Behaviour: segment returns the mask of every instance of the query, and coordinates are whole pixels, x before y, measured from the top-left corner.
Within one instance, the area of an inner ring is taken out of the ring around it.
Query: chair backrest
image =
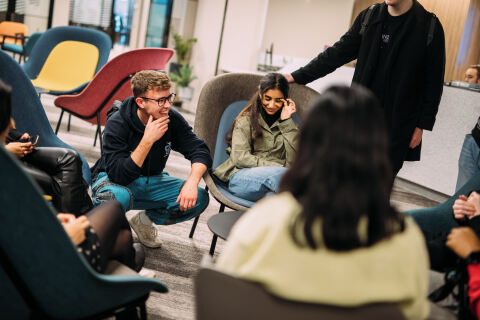
[[[243,319],[258,320],[262,319],[288,320],[292,319],[299,320],[316,320],[320,319],[337,320],[349,319],[354,320],[365,320],[378,319],[401,320],[405,319],[399,308],[391,304],[373,304],[351,308],[296,302],[282,299],[269,294],[261,285],[234,277],[211,269],[200,269],[195,279],[196,320],[218,320],[222,319],[237,320]],[[328,290],[328,288],[319,288],[319,290]]]
[[[226,138],[227,135],[230,131],[233,125],[234,121],[238,115],[245,107],[248,101],[244,100],[242,101],[238,101],[233,103],[225,109],[221,117],[218,130],[216,142],[216,148],[214,152],[213,162],[212,166],[212,170],[215,170],[217,167],[228,159],[228,156],[226,152],[227,145]]]
[[[65,95],[57,97],[54,103],[58,107],[73,111],[73,113],[87,121],[96,124],[96,112],[100,111],[100,119],[103,126],[106,122],[106,113],[115,100],[123,100],[132,95],[130,84],[130,77],[140,70],[164,70],[166,64],[174,53],[174,50],[163,48],[144,48],[129,51],[121,54],[110,60],[97,74],[84,90],[79,95]]]
[[[22,132],[27,132],[32,135],[40,135],[38,146],[64,147],[76,150],[59,139],[54,133],[45,112],[40,100],[31,82],[27,77],[17,62],[6,53],[0,51],[0,79],[12,87],[12,115],[16,123],[17,129]],[[84,180],[90,184],[90,171],[88,163],[82,155],[81,156],[83,163],[82,171]]]
[[[28,37],[25,43],[25,47],[24,52],[23,51],[24,56],[28,57],[33,49],[33,48],[39,39],[43,34],[43,32],[35,32]]]
[[[50,53],[36,79],[31,79],[34,86],[53,91],[68,91],[73,90],[90,81],[94,76],[98,62],[99,55],[99,51],[97,47],[91,44],[84,42],[67,40],[60,43],[55,46]]]
[[[0,35],[7,35],[15,37],[17,34],[21,34],[26,37],[28,31],[28,27],[25,24],[17,22],[7,21],[2,21],[4,22],[0,22]],[[20,39],[17,40],[12,38],[7,37],[4,39],[4,43],[11,43],[22,44],[22,40]]]
[[[107,62],[111,47],[111,39],[103,32],[96,30],[82,27],[72,26],[62,26],[49,29],[39,39],[33,49],[28,60],[23,66],[24,69],[30,79],[36,79],[52,51],[57,45],[65,41],[73,41],[91,44],[97,48],[99,56],[97,64],[95,65],[94,74]],[[65,60],[69,63],[64,67],[68,68],[75,64],[82,64],[82,59],[76,58],[76,61],[73,58],[69,60]]]
[[[0,201],[2,209],[0,213],[0,263],[1,269],[8,277],[32,308],[42,310],[48,314],[38,318],[50,318],[65,319],[75,317],[82,318],[94,315],[108,308],[118,307],[118,303],[131,302],[148,294],[150,290],[165,292],[166,288],[159,280],[145,279],[137,276],[115,277],[98,274],[90,266],[71,241],[56,217],[53,207],[43,199],[40,188],[36,184],[23,170],[20,163],[0,145]],[[0,302],[0,311],[8,303],[16,303],[11,299],[18,299],[18,294]],[[142,293],[137,292],[142,287]]]
[[[238,73],[229,73],[215,77],[204,85],[200,94],[199,101],[197,106],[194,129],[195,133],[206,142],[213,156],[216,149],[217,134],[220,124],[220,120],[225,110],[234,102],[245,100],[249,100],[258,88],[258,85],[262,77],[261,75]],[[320,94],[307,86],[295,84],[290,84],[290,97],[295,101],[297,108],[297,112],[301,118],[309,106],[309,102]]]

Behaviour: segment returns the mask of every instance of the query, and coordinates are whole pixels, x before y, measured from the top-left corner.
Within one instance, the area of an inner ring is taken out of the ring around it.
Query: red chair
[[[119,55],[106,63],[82,92],[76,95],[61,95],[55,99],[54,104],[62,110],[56,127],[55,133],[57,134],[59,129],[62,118],[65,111],[77,117],[93,124],[97,124],[97,128],[95,136],[94,145],[99,135],[101,151],[103,148],[101,126],[106,124],[106,114],[114,100],[123,100],[132,95],[130,84],[130,80],[136,72],[143,70],[164,70],[166,64],[174,53],[174,50],[163,48],[144,48],[129,51]]]

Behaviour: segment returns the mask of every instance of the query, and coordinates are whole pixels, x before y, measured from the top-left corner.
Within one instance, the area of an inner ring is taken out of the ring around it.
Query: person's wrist
[[[154,143],[154,141],[150,141],[152,140],[145,136],[143,136],[143,138],[141,140],[140,144],[141,144],[145,147],[151,147]]]
[[[474,251],[469,254],[464,260],[467,265],[471,264],[475,264],[480,263],[480,250],[476,251]]]

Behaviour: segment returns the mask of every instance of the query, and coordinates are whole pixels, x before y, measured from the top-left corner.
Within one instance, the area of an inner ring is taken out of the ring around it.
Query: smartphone
[[[39,135],[34,135],[32,136],[28,137],[30,138],[20,140],[20,141],[25,143],[27,142],[31,142],[33,146],[37,144],[39,139]]]
[[[31,136],[30,139],[30,140],[33,145],[37,145],[39,139],[39,135],[33,135],[35,136]]]

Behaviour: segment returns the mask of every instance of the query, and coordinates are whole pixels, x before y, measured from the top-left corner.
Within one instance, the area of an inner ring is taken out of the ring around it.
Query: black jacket
[[[140,176],[151,176],[159,174],[163,171],[171,150],[178,151],[193,163],[203,163],[209,168],[212,163],[210,152],[206,144],[193,133],[192,129],[180,113],[171,108],[169,115],[170,122],[167,130],[162,138],[154,143],[141,168],[136,165],[130,156],[138,145],[143,136],[145,126],[140,120],[137,114],[138,106],[132,96],[123,101],[119,111],[113,114],[108,120],[105,127],[103,139],[103,153],[95,167],[95,172],[105,171],[112,182],[122,185],[127,185]]]
[[[420,159],[420,146],[412,150],[407,149],[415,127],[427,130],[432,130],[443,90],[443,84],[445,64],[445,44],[444,33],[440,21],[436,18],[432,41],[427,45],[427,39],[433,15],[426,10],[415,0],[410,13],[398,33],[399,40],[392,47],[393,58],[387,61],[388,76],[386,84],[384,99],[381,103],[384,107],[387,124],[391,134],[390,140],[392,149],[401,149],[404,154],[404,159],[412,161]],[[353,82],[369,87],[375,73],[380,49],[380,42],[383,22],[388,17],[387,5],[383,3],[375,7],[363,36],[359,34],[367,9],[361,12],[348,32],[343,35],[340,40],[320,54],[305,66],[291,74],[297,83],[304,84],[311,82],[332,72],[337,68],[357,58],[357,62],[353,78]]]

